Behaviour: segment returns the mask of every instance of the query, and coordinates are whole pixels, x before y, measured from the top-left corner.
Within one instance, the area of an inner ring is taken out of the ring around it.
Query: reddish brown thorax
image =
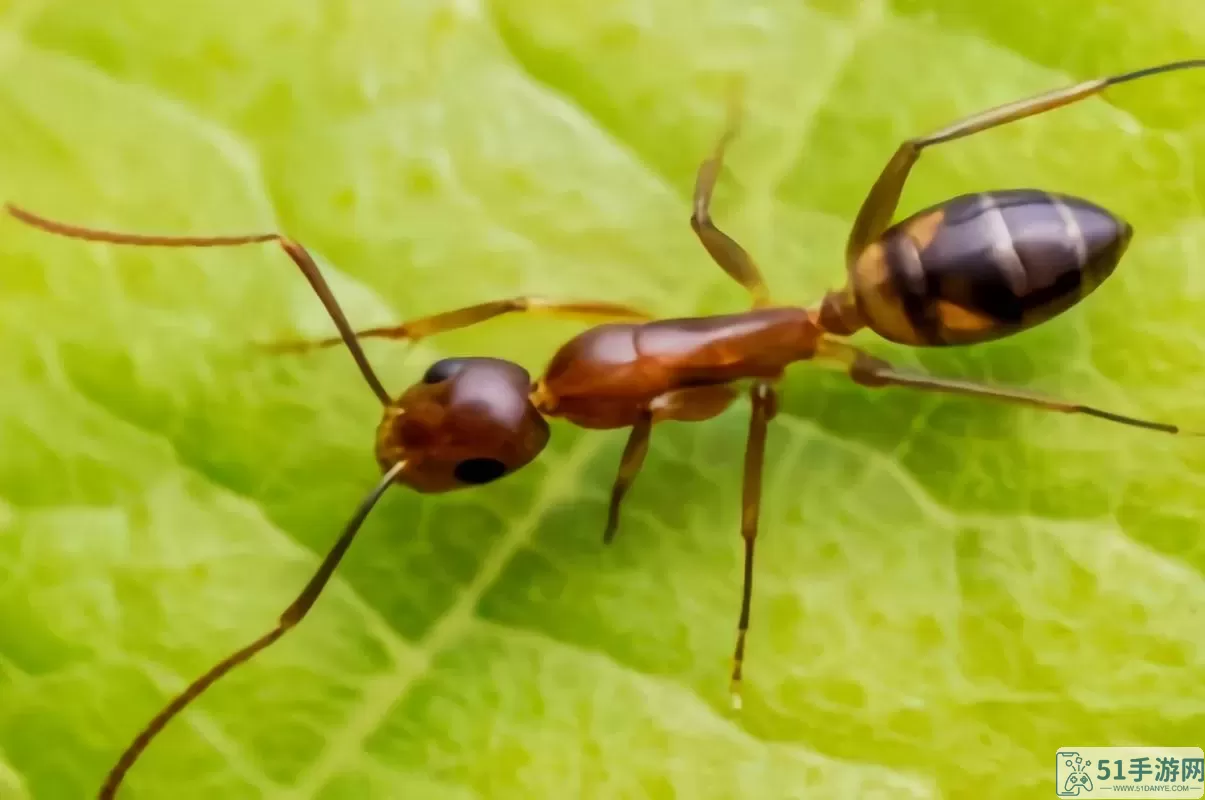
[[[628,427],[658,398],[692,389],[721,386],[745,379],[778,377],[788,364],[812,357],[821,332],[808,310],[792,307],[776,307],[720,316],[663,320],[642,324],[611,324],[595,327],[571,339],[553,356],[537,391],[541,410],[588,428]],[[695,392],[695,400],[667,417],[671,419],[699,419],[699,404],[705,402],[718,413],[728,404],[716,402],[717,393]]]

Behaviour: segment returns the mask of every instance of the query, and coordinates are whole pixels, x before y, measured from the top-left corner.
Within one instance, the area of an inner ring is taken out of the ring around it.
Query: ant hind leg
[[[847,264],[852,265],[863,251],[881,236],[890,225],[909,174],[923,150],[931,146],[956,140],[1015,121],[1034,116],[1080,101],[1118,84],[1174,70],[1205,67],[1205,60],[1189,60],[1170,63],[1103,78],[1090,80],[998,106],[962,119],[928,135],[904,141],[886,165],[863,202],[850,232],[846,249]]]
[[[1053,412],[1081,414],[1120,424],[1167,433],[1194,436],[1204,434],[1185,430],[1173,424],[1151,421],[1119,414],[1090,406],[1020,390],[933,376],[923,373],[897,369],[890,363],[843,342],[826,339],[821,342],[816,360],[839,366],[846,370],[855,382],[871,388],[895,386],[933,392],[939,392],[1000,401]]]

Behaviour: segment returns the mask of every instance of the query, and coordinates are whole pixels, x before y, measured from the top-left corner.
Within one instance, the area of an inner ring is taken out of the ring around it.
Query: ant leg
[[[647,450],[652,427],[654,423],[667,420],[684,421],[702,421],[716,416],[726,409],[736,397],[736,392],[729,384],[694,387],[668,392],[654,399],[647,410],[633,427],[622,457],[618,475],[613,486],[609,508],[607,525],[604,532],[604,543],[610,544],[618,528],[620,507],[625,494],[642,466]]]
[[[487,302],[405,322],[400,325],[373,328],[355,331],[353,335],[359,338],[382,338],[414,342],[432,335],[464,328],[510,313],[524,313],[536,316],[548,316],[599,321],[614,320],[646,321],[652,318],[648,313],[623,305],[605,302],[550,301],[539,297],[521,296],[502,300]],[[275,343],[266,346],[274,352],[299,352],[341,344],[341,336],[317,340]]]
[[[251,643],[225,658],[192,683],[155,716],[139,733],[108,774],[99,795],[100,800],[112,800],[129,770],[153,740],[171,720],[219,679],[236,667],[246,662],[278,640],[305,617],[326,585],[366,518],[385,491],[405,468],[406,462],[399,462],[389,469],[369,494],[365,497],[340,536],[313,576],[299,595],[280,617],[275,627]]]
[[[890,225],[909,173],[925,148],[965,137],[989,129],[1065,106],[1099,93],[1109,87],[1148,76],[1181,69],[1205,67],[1205,60],[1189,60],[1166,64],[1084,82],[1002,105],[965,118],[926,136],[907,140],[901,144],[874,184],[858,213],[847,242],[846,253],[847,264],[852,265],[863,251],[881,236]]]
[[[274,233],[205,237],[134,234],[82,227],[47,219],[8,202],[6,209],[10,215],[27,224],[47,232],[68,238],[124,245],[162,247],[226,247],[257,243],[276,242],[301,271],[322,303],[340,333],[339,341],[346,345],[369,387],[385,407],[390,404],[389,395],[356,340],[354,332],[314,260],[302,245],[280,234]]]
[[[747,632],[749,627],[753,579],[754,547],[758,530],[765,447],[768,423],[777,414],[777,391],[772,383],[759,379],[751,388],[752,411],[744,463],[742,502],[741,533],[744,543],[744,561],[742,597],[730,688],[733,707],[738,709],[742,706],[740,690]]]
[[[609,507],[607,522],[603,537],[604,544],[609,544],[617,531],[620,509],[623,498],[642,466],[647,452],[653,421],[653,413],[646,410],[633,426],[622,456],[618,474],[613,486]]]
[[[896,386],[998,400],[1048,411],[1086,415],[1125,425],[1174,434],[1197,436],[1204,434],[1184,430],[1175,425],[1126,416],[1084,405],[1021,390],[999,387],[896,369],[888,362],[845,343],[826,339],[821,342],[817,355],[819,360],[835,363],[846,369],[853,380],[862,385],[873,388]]]
[[[712,153],[698,168],[693,196],[693,211],[690,224],[703,245],[716,263],[731,277],[751,293],[754,308],[769,305],[769,293],[759,269],[749,254],[736,242],[715,226],[710,215],[710,206],[716,182],[723,163],[726,147],[735,135],[738,127],[738,102],[735,98],[731,105],[727,125]]]

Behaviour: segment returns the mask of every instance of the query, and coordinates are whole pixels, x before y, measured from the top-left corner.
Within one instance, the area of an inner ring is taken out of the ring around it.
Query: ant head
[[[420,382],[412,386],[387,408],[377,433],[376,457],[384,471],[404,460],[406,465],[396,481],[423,493],[444,492],[492,482],[528,464],[542,451],[549,438],[549,426],[530,400],[531,379],[528,372],[514,363],[492,358],[451,358],[438,361],[429,368]]]

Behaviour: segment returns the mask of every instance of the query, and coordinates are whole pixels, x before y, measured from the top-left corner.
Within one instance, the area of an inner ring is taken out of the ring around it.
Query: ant
[[[838,367],[866,388],[899,387],[993,399],[1048,411],[1083,415],[1166,433],[1183,433],[1178,427],[1022,391],[902,370],[842,340],[865,327],[892,342],[919,347],[966,345],[1010,336],[1051,319],[1081,301],[1113,273],[1133,235],[1130,224],[1081,198],[1029,189],[997,190],[961,195],[892,223],[909,172],[925,149],[1086,99],[1112,86],[1172,70],[1205,67],[1205,59],[1170,63],[1084,82],[992,108],[900,145],[874,184],[856,216],[846,247],[847,284],[810,308],[773,304],[759,269],[748,253],[714,224],[710,212],[713,190],[736,125],[735,113],[695,179],[691,226],[712,259],[751,295],[750,311],[709,317],[659,320],[632,307],[604,302],[557,302],[530,296],[489,302],[385,327],[357,331],[350,325],[312,258],[301,244],[279,233],[205,237],[132,234],[86,228],[50,220],[8,203],[7,212],[35,228],[72,238],[132,246],[217,247],[276,242],[305,276],[340,333],[336,338],[280,344],[277,349],[297,351],[344,344],[383,407],[374,450],[383,476],[360,504],[315,574],[269,632],[222,660],[184,690],[143,728],[110,771],[98,797],[112,799],[132,765],[166,724],[221,677],[280,639],[307,615],[378,499],[395,482],[427,494],[485,485],[518,471],[540,453],[550,437],[549,417],[593,429],[631,428],[610,497],[603,542],[610,542],[617,531],[622,500],[643,465],[653,427],[663,421],[697,422],[719,416],[747,389],[752,408],[743,469],[741,535],[744,543],[743,586],[731,678],[732,705],[740,707],[740,683],[749,621],[766,436],[778,404],[778,383],[790,363],[813,360]],[[411,341],[472,325],[506,314],[545,314],[602,321],[561,346],[537,380],[518,364],[495,358],[448,358],[435,362],[418,382],[395,398],[386,391],[357,341],[369,337]]]

